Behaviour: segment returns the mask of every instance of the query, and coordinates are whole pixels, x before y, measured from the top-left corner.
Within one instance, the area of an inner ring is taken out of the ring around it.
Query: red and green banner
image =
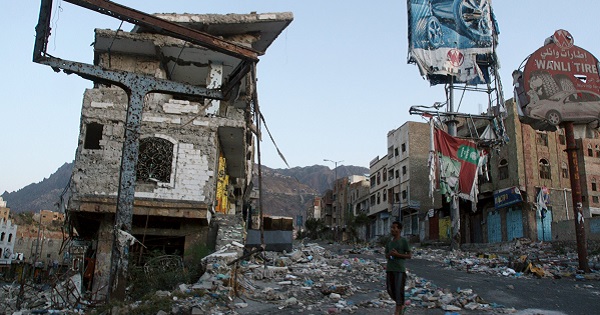
[[[439,160],[439,186],[442,194],[449,197],[456,194],[461,198],[474,201],[476,198],[476,189],[475,189],[478,166],[480,155],[475,142],[454,137],[442,130],[436,128],[434,136],[435,147]]]

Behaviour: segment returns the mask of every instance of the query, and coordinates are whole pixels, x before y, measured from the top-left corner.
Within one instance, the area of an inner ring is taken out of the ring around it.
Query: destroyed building
[[[193,44],[188,41],[156,33],[156,29],[145,26],[136,26],[131,31],[95,29],[94,64],[108,71],[139,74],[141,85],[148,77],[218,90],[228,83],[238,81],[234,86],[229,85],[228,98],[218,99],[184,93],[178,94],[150,93],[143,96],[143,108],[139,123],[139,149],[135,173],[131,234],[142,243],[144,251],[159,250],[186,258],[186,254],[196,246],[213,247],[219,227],[213,220],[215,214],[232,215],[240,212],[246,202],[254,157],[254,119],[256,88],[255,71],[239,71],[245,61],[217,49]],[[115,217],[119,209],[118,204],[121,170],[126,144],[129,95],[121,87],[93,77],[94,87],[85,91],[82,104],[79,141],[74,162],[67,212],[67,217],[78,238],[90,242],[85,259],[95,262],[92,291],[96,300],[104,299],[110,286],[111,255],[114,239]],[[262,54],[293,19],[292,13],[218,15],[174,14],[158,14],[154,16],[250,49]],[[140,252],[139,244],[130,251]]]

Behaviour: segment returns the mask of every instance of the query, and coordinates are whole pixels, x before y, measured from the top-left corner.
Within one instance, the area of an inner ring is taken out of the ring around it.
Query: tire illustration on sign
[[[426,46],[433,48],[438,48],[442,45],[443,41],[443,34],[441,25],[438,19],[432,15],[428,17],[420,20],[417,24],[416,29],[418,33],[418,38],[426,39]]]
[[[470,40],[472,42],[461,48],[472,47],[491,47],[493,38],[493,25],[491,19],[492,11],[489,0],[410,0],[410,15],[417,18],[411,22],[413,31],[414,41],[419,43],[418,48],[431,48],[435,49],[443,46],[453,44],[456,40],[453,34],[455,32],[462,37]]]
[[[551,75],[547,72],[544,71],[539,73],[539,75],[543,82],[543,97],[541,98],[545,99],[549,98],[553,95],[554,95],[560,91],[560,89],[558,85]]]
[[[487,46],[491,45],[493,32],[490,19],[491,13],[491,7],[488,0],[431,0],[432,11],[434,16],[441,20],[445,21],[449,24],[455,25],[454,29],[460,34],[469,38],[483,46]]]
[[[568,76],[563,74],[559,74],[555,75],[554,79],[557,83],[562,91],[572,91],[576,89],[575,86]]]
[[[547,112],[546,116],[546,120],[551,124],[555,126],[558,126],[562,120],[560,113],[556,110],[551,110]]]

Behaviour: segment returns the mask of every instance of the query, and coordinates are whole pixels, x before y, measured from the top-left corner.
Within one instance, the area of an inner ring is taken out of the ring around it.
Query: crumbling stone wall
[[[574,220],[570,219],[572,220],[568,220],[557,222],[552,222],[552,239],[558,241],[576,241],[576,232]],[[600,243],[600,217],[595,217],[591,218],[585,218],[584,223],[585,232],[586,240],[593,241]]]
[[[142,118],[141,137],[157,137],[169,140],[174,146],[173,170],[170,183],[159,183],[151,189],[142,185],[136,192],[136,197],[200,201],[210,200],[214,189],[214,166],[216,162],[218,140],[216,134],[219,123],[241,126],[242,123],[234,120],[212,118],[213,122],[203,117],[198,119],[201,103],[173,99],[161,94],[150,94],[146,99],[145,110]],[[75,191],[83,195],[104,195],[117,196],[120,165],[124,135],[125,117],[127,105],[127,96],[124,91],[118,88],[102,88],[86,90],[82,109],[81,130],[72,183]],[[103,126],[99,149],[85,149],[86,129],[92,122]]]

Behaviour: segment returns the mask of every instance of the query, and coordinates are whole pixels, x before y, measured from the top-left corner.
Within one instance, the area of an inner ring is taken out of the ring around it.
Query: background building
[[[377,155],[370,163],[370,200],[369,213],[370,223],[368,231],[368,239],[376,239],[382,236],[388,235],[390,230],[390,225],[393,219],[391,216],[391,212],[388,203],[388,195],[387,170],[388,160],[387,156],[380,158]]]

